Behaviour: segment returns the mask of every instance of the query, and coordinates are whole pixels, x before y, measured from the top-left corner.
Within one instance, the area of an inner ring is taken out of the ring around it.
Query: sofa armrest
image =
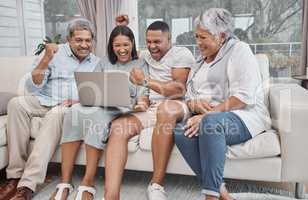
[[[282,181],[297,182],[308,181],[308,175],[307,171],[308,167],[308,152],[307,154],[308,146],[308,91],[296,84],[273,84],[270,88],[269,96],[270,104],[270,110],[273,127],[280,133],[281,145],[282,173]]]

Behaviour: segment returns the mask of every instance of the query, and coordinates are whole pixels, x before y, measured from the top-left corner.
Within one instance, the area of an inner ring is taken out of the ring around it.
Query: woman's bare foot
[[[66,187],[63,191],[61,198],[61,200],[67,200],[69,193],[69,189],[67,188]],[[55,200],[55,197],[57,193],[58,189],[56,189],[56,191],[52,193],[52,194],[49,200]]]
[[[220,195],[220,200],[235,200],[229,193],[227,190],[225,186],[225,184],[222,184],[220,188],[220,193],[221,197]]]
[[[205,200],[218,200],[218,198],[213,196],[206,196]]]
[[[92,194],[88,192],[84,191],[82,194],[82,198],[80,199],[85,200],[93,200],[94,198]]]

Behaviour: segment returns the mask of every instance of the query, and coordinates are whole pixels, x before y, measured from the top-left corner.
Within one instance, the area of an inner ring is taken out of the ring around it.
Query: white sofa
[[[307,122],[308,114],[308,92],[303,88],[296,84],[269,84],[268,60],[265,55],[257,55],[258,60],[261,68],[264,84],[269,95],[269,107],[273,126],[273,130],[268,131],[243,144],[233,146],[228,148],[227,155],[228,158],[225,165],[225,178],[266,181],[275,182],[308,182],[308,156],[307,152],[308,140]],[[16,57],[12,58],[0,58],[0,91],[16,92],[20,95],[24,94],[24,83],[23,76],[29,69],[34,57]],[[129,155],[126,169],[145,171],[152,171],[151,139],[152,127],[142,131],[140,135],[131,139],[129,143]],[[189,175],[193,175],[193,173],[186,163],[175,146],[167,170],[168,173]],[[4,168],[8,162],[6,139],[6,116],[0,116],[0,169]],[[39,130],[41,118],[32,118],[32,135],[33,143],[36,135],[39,134]],[[76,164],[84,165],[85,161],[85,154],[82,150],[77,159]],[[52,162],[61,162],[60,147],[53,157]],[[300,192],[301,185],[297,184],[296,195],[300,198]],[[99,165],[104,167],[104,159],[102,159]]]

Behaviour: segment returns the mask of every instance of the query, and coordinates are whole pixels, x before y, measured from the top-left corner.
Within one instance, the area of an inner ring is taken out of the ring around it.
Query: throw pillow
[[[6,92],[0,92],[0,116],[2,115],[6,115],[7,113],[7,107],[8,103],[10,100],[11,99],[16,96],[18,95],[12,93]]]

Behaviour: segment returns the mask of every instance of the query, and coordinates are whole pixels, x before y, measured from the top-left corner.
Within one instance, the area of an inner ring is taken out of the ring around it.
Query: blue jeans
[[[184,136],[183,124],[178,123],[174,131],[175,142],[181,153],[198,178],[201,183],[203,194],[218,197],[220,196],[220,187],[223,182],[223,178],[225,159],[225,154],[227,149],[227,145],[233,145],[245,142],[251,138],[251,134],[242,120],[235,114],[231,112],[223,112],[219,113],[212,113],[205,116],[200,123],[199,132],[198,136],[191,138]]]

